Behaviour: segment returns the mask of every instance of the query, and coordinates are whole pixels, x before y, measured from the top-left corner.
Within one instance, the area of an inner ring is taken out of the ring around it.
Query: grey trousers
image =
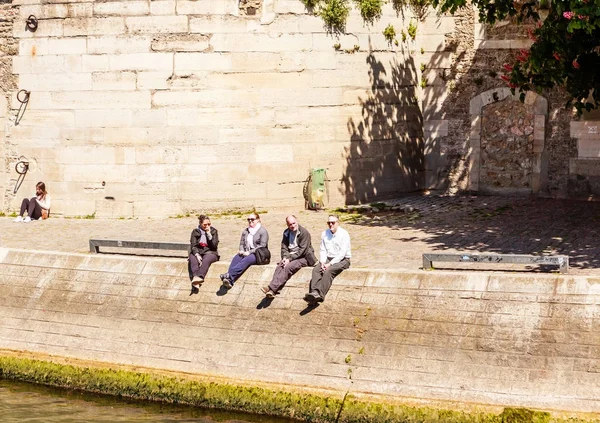
[[[319,295],[323,298],[326,296],[331,286],[334,279],[344,270],[348,269],[350,266],[350,259],[345,258],[338,263],[331,265],[325,272],[321,273],[321,264],[317,263],[312,272],[312,276],[310,284],[310,293],[315,293]]]
[[[308,265],[306,258],[301,258],[291,261],[284,267],[277,265],[271,282],[269,285],[269,289],[275,293],[277,293],[285,284],[289,279],[303,267]]]

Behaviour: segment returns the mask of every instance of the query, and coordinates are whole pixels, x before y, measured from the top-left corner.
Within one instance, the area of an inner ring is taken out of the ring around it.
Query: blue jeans
[[[238,254],[234,256],[229,267],[228,273],[230,278],[229,279],[232,285],[233,285],[236,280],[243,275],[244,272],[252,265],[256,264],[256,255],[252,253],[247,256],[241,256]]]

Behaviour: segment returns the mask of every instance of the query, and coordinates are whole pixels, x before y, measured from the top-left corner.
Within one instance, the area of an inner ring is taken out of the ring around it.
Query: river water
[[[71,423],[134,422],[181,423],[185,422],[206,423],[220,422],[225,423],[291,423],[293,420],[228,412],[223,412],[192,407],[128,401],[106,396],[102,396],[4,380],[0,379],[0,423],[26,423],[30,422],[51,423]]]

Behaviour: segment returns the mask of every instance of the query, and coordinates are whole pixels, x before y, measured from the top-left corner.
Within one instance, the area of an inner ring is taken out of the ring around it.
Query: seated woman
[[[211,264],[219,260],[219,256],[217,250],[219,241],[217,229],[211,226],[211,222],[209,217],[205,215],[199,215],[199,226],[191,232],[190,243],[190,250],[189,261],[192,274],[192,288],[196,288],[202,285]]]
[[[38,182],[36,185],[36,196],[30,199],[27,198],[23,199],[20,210],[19,216],[13,221],[18,222],[23,222],[27,223],[33,220],[37,220],[41,218],[45,219],[48,217],[51,203],[50,195],[47,193],[44,182]],[[23,217],[27,210],[27,215],[24,219]]]
[[[223,285],[229,290],[250,266],[256,264],[256,257],[255,253],[257,248],[264,247],[268,247],[268,240],[269,236],[267,230],[260,224],[260,218],[258,213],[252,213],[247,217],[248,227],[242,233],[240,241],[239,250],[238,254],[233,257],[227,273],[220,275]]]

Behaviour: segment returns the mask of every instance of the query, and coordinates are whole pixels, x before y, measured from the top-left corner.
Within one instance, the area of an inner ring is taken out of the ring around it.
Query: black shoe
[[[312,293],[308,293],[304,296],[303,300],[310,304],[315,304],[317,301],[317,296],[314,294]]]
[[[223,282],[224,278],[225,280],[226,274],[220,274],[219,277],[222,282]]]
[[[233,285],[228,278],[224,277],[223,279],[222,277],[223,287],[224,285],[227,289],[231,289],[233,286]]]

